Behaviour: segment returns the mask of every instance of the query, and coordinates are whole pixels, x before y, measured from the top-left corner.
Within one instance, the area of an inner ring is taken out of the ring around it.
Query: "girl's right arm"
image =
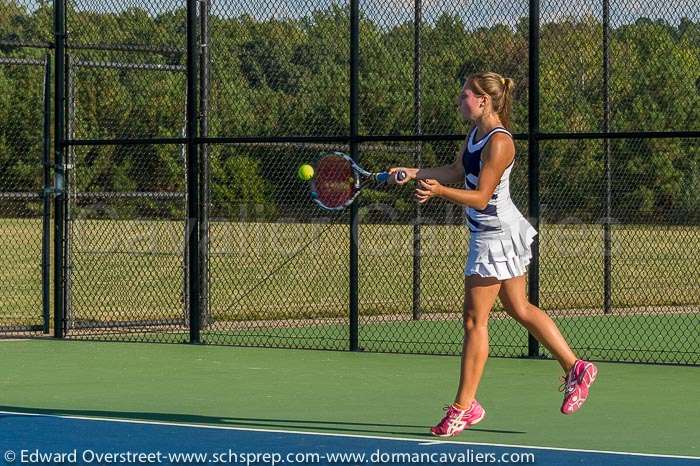
[[[450,164],[438,167],[426,168],[413,168],[393,167],[388,170],[391,175],[402,169],[407,175],[402,181],[396,180],[396,184],[404,184],[413,179],[417,180],[430,179],[434,179],[443,184],[455,184],[464,182],[464,170],[462,160],[462,154],[464,150],[464,144],[456,155],[455,160]]]

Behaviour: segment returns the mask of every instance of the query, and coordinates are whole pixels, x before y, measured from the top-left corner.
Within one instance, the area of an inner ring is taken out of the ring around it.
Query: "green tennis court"
[[[522,463],[599,466],[700,466],[700,92],[700,12],[696,2],[627,2],[408,0],[0,0],[0,465],[133,463],[194,464],[437,464]],[[513,280],[492,306],[494,285],[478,286],[463,312],[465,289],[465,273]],[[473,394],[486,353],[488,316],[488,361],[477,395]],[[570,368],[563,388],[557,359]],[[324,455],[290,461],[305,452]],[[523,327],[506,313],[508,303]]]
[[[213,346],[128,344],[35,340],[31,341],[1,341],[0,388],[2,395],[0,411],[213,425],[269,430],[281,430],[405,438],[429,438],[428,425],[442,416],[441,408],[453,400],[459,357],[447,356],[401,355],[269,349],[231,348]],[[488,363],[479,395],[489,414],[484,422],[452,440],[464,442],[691,456],[700,456],[697,434],[700,429],[700,409],[694,394],[700,381],[700,372],[685,367],[600,363],[600,377],[585,408],[571,417],[559,414],[558,365],[550,360],[492,359]]]

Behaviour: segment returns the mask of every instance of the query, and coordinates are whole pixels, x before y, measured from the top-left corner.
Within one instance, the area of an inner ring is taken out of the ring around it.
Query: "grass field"
[[[681,352],[694,348],[697,353],[698,304],[700,300],[700,251],[686,245],[700,242],[700,227],[615,227],[613,234],[612,299],[617,315],[602,316],[603,286],[602,227],[595,225],[542,225],[540,238],[541,266],[540,307],[560,316],[558,320],[568,337],[589,344],[590,349],[619,347],[625,351],[659,349]],[[210,261],[210,315],[218,322],[244,322],[262,320],[271,322],[295,319],[346,318],[348,310],[348,227],[343,225],[278,224],[213,222],[211,226]],[[71,318],[81,322],[164,319],[184,320],[183,287],[184,280],[183,223],[168,221],[131,221],[81,220],[73,222],[71,233]],[[449,316],[448,334],[438,342],[428,341],[431,336],[443,332],[435,325],[444,320],[381,324],[375,334],[384,336],[382,341],[367,340],[366,348],[391,351],[397,345],[420,352],[452,352],[454,342],[458,342],[463,283],[461,274],[469,237],[461,226],[428,226],[422,228],[421,304],[424,315]],[[365,336],[373,334],[374,316],[409,316],[412,311],[412,227],[403,225],[362,225],[360,229],[360,312]],[[2,268],[2,308],[0,316],[3,325],[41,323],[40,243],[41,223],[37,220],[2,219],[0,242],[7,266]],[[521,331],[508,320],[495,320],[492,336],[496,344],[507,348],[520,334],[522,343],[505,352],[520,354],[527,344]],[[338,331],[318,330],[316,340],[338,340],[339,347],[345,348],[347,328],[340,323]],[[313,321],[300,329],[279,328],[280,338],[294,338],[294,332],[314,335]],[[252,344],[254,337],[238,330],[236,334],[240,344]],[[645,333],[638,335],[629,329],[640,327]],[[318,347],[317,342],[310,341],[300,346]],[[583,309],[586,319],[574,316]],[[589,343],[593,334],[601,343]],[[654,342],[653,335],[664,341]]]

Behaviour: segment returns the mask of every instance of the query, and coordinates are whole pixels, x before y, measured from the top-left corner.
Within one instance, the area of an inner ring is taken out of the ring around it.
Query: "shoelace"
[[[449,405],[444,407],[443,406],[443,411],[446,411],[449,415],[449,413],[451,409],[455,411],[457,413],[459,413],[459,410],[458,410],[451,405]]]
[[[447,418],[451,411],[452,409],[454,417],[464,413],[461,413],[458,409],[451,405],[443,407],[443,411],[447,411],[446,412],[445,418]]]
[[[562,392],[568,393],[572,392],[575,388],[574,378],[572,376],[572,380],[569,380],[569,376],[568,375],[566,376],[561,376],[561,382],[562,382],[559,388],[559,391]]]
[[[446,428],[453,423],[456,418],[460,416],[460,410],[450,405],[443,408],[443,411],[446,411],[446,414],[441,421],[440,426]]]

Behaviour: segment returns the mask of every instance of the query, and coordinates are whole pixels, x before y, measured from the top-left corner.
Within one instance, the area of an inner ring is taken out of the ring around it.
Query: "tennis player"
[[[465,267],[464,322],[464,337],[459,386],[454,403],[447,407],[443,419],[430,430],[435,436],[447,437],[455,435],[483,420],[486,412],[476,399],[476,393],[489,352],[487,324],[490,312],[498,295],[509,315],[513,317],[543,344],[559,362],[564,371],[562,388],[564,396],[561,412],[570,415],[582,407],[598,371],[594,364],[577,358],[550,317],[526,298],[526,271],[532,256],[531,245],[537,232],[512,202],[509,190],[509,179],[515,159],[515,145],[508,129],[515,81],[492,72],[469,75],[458,98],[458,109],[463,118],[473,123],[464,146],[452,164],[433,168],[391,168],[390,173],[403,169],[407,176],[400,184],[417,179],[416,199],[421,205],[434,197],[440,197],[463,207],[470,232],[469,252]],[[453,188],[444,185],[463,182],[466,189]]]

